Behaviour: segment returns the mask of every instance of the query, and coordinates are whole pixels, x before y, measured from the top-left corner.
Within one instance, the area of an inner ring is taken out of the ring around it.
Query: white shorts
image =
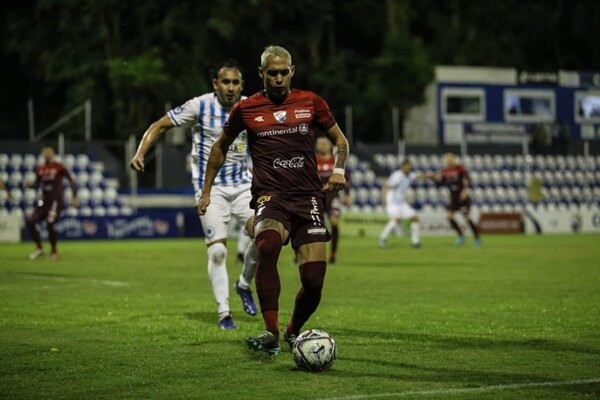
[[[251,195],[250,188],[252,184],[248,183],[237,186],[223,186],[221,185],[213,186],[211,193],[211,201],[204,215],[200,217],[205,236],[206,243],[210,243],[217,240],[226,239],[228,236],[228,225],[232,217],[240,224],[245,225],[248,219],[253,216],[254,212],[250,207]],[[197,190],[195,194],[196,203],[200,200],[201,191]]]
[[[391,203],[386,206],[386,211],[389,217],[395,219],[400,219],[404,220],[409,219],[415,216],[416,212],[411,206],[406,203],[397,204]]]

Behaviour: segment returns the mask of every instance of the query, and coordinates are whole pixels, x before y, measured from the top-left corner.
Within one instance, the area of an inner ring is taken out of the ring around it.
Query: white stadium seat
[[[9,164],[12,168],[16,170],[20,169],[23,163],[23,159],[22,155],[21,155],[17,153],[11,155]]]
[[[386,164],[386,157],[382,154],[376,153],[373,158],[376,164],[381,168],[385,168]]]
[[[386,157],[386,168],[387,166],[388,170],[393,171],[397,169],[399,165],[398,160],[398,159],[395,155],[391,154],[388,154]]]
[[[369,202],[374,205],[377,205],[381,203],[381,191],[377,188],[371,188],[369,192]]]
[[[85,154],[79,154],[76,159],[76,164],[77,168],[81,171],[86,170],[88,167],[90,162],[89,157]]]
[[[376,181],[376,177],[375,173],[371,170],[369,168],[364,174],[364,183],[368,186],[370,187],[375,185]]]
[[[37,177],[36,173],[32,171],[27,171],[24,176],[23,181],[24,185],[27,186],[31,186],[35,184]]]
[[[364,181],[364,173],[358,170],[355,170],[355,171],[351,173],[351,176],[352,186],[359,187],[363,185]]]
[[[5,190],[0,190],[0,208],[4,207],[4,203],[8,200],[8,192]]]
[[[30,213],[29,211],[27,214],[23,212],[24,211],[20,208],[13,208],[10,213],[12,215],[14,215],[21,219],[24,218],[25,215],[29,215]]]
[[[88,173],[86,172],[80,172],[77,176],[76,180],[78,186],[85,186],[89,183],[90,177]]]
[[[9,181],[10,185],[14,187],[19,186],[21,186],[23,182],[23,175],[18,171],[14,171],[10,174]]]
[[[103,176],[101,172],[94,171],[90,176],[89,179],[89,183],[93,186],[100,186],[103,180]]]
[[[359,161],[358,157],[354,154],[351,153],[348,157],[347,164],[347,166],[351,171],[357,169],[359,162]]]
[[[93,208],[93,216],[100,216],[98,217],[106,216],[106,210],[104,207],[100,206],[97,206]]]
[[[97,204],[102,202],[104,198],[104,193],[102,189],[98,188],[94,188],[91,192],[91,196],[90,197],[91,201]]]
[[[83,188],[78,188],[77,195],[79,199],[82,204],[86,204],[88,203],[90,199],[90,194],[91,196],[89,189],[82,187]]]
[[[21,189],[17,188],[14,188],[10,190],[11,203],[12,202],[13,204],[17,204],[21,202],[23,197],[23,193]]]
[[[120,208],[120,214],[125,216],[129,216],[134,214],[135,211],[134,210],[131,206],[127,205],[125,205]]]
[[[26,154],[23,159],[23,165],[26,169],[30,171],[34,169],[36,165],[37,161],[37,157],[35,155],[31,154]]]
[[[88,206],[83,206],[79,208],[79,215],[82,216],[88,217],[93,215],[93,209]]]
[[[104,200],[110,203],[114,203],[117,200],[118,196],[116,189],[112,188],[107,188],[104,192]]]
[[[118,207],[114,206],[110,206],[106,208],[106,215],[111,216],[117,216],[120,214],[120,210]]]
[[[0,182],[7,183],[8,183],[9,179],[9,175],[8,172],[4,171],[0,171]]]
[[[70,171],[73,170],[76,163],[76,158],[75,156],[71,154],[67,154],[64,158],[63,163],[67,169],[68,170]]]
[[[30,204],[32,204],[36,201],[38,197],[37,192],[35,189],[30,188],[26,188],[24,191],[23,197],[24,201]]]
[[[0,170],[6,170],[7,166],[9,165],[10,159],[8,155],[4,153],[1,153],[0,156]]]
[[[79,211],[77,208],[73,207],[70,207],[65,210],[65,215],[71,217],[76,217],[79,215]]]

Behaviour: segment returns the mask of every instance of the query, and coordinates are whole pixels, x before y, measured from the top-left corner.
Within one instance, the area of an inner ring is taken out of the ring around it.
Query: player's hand
[[[209,207],[210,201],[210,192],[202,191],[201,197],[196,205],[196,208],[199,215],[205,215],[208,205]]]
[[[136,154],[131,160],[129,164],[129,166],[133,169],[138,172],[144,172],[145,168],[144,161],[144,157],[141,155]]]
[[[469,198],[469,194],[468,191],[464,190],[462,192],[461,190],[460,196],[460,200],[463,201],[464,201]]]
[[[352,197],[351,199],[350,195],[346,195],[345,197],[344,195],[344,203],[346,206],[347,207],[351,207],[352,205]]]
[[[80,202],[78,198],[79,197],[73,197],[71,203],[71,205],[75,208],[79,208]]]
[[[336,192],[342,190],[345,186],[346,182],[345,178],[343,174],[334,173],[330,177],[328,181],[324,186],[322,190],[325,191],[334,191]]]

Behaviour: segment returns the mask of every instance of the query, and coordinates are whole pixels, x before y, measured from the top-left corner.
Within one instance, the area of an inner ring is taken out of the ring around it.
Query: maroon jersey
[[[76,194],[76,186],[69,173],[62,163],[54,161],[47,164],[42,164],[36,167],[36,188],[41,186],[42,190],[44,203],[47,203],[51,201],[58,201],[62,202],[64,195],[63,178],[66,178],[69,182],[74,195]]]
[[[275,104],[266,95],[264,91],[255,94],[235,104],[224,127],[224,131],[231,136],[236,136],[243,131],[247,131],[249,145],[253,166],[252,194],[255,198],[265,192],[287,194],[320,192],[322,187],[317,168],[314,150],[315,128],[325,131],[334,126],[336,122],[325,101],[313,92],[293,89],[282,104]]]
[[[464,189],[470,185],[470,179],[468,174],[464,166],[460,165],[456,165],[451,167],[445,167],[442,171],[442,178],[441,183],[447,187],[450,191],[451,195],[457,195],[461,193]]]

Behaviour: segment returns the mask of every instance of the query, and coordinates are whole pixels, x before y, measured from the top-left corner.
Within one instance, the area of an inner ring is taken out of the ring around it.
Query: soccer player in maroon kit
[[[68,179],[73,194],[72,203],[75,208],[80,204],[76,195],[77,187],[70,174],[63,164],[54,160],[55,155],[54,150],[51,146],[44,146],[41,153],[45,161],[43,164],[37,166],[35,171],[36,175],[36,181],[33,187],[42,189],[42,198],[38,206],[26,220],[27,227],[37,247],[35,251],[29,255],[29,259],[34,260],[44,254],[43,246],[41,240],[40,234],[36,226],[36,222],[45,219],[51,245],[51,258],[55,260],[59,258],[57,251],[57,237],[55,228],[55,224],[58,220],[64,207],[64,194],[63,179]]]
[[[325,208],[324,210],[328,217],[331,228],[331,243],[329,263],[335,263],[336,259],[336,253],[339,236],[339,220],[341,213],[340,200],[337,192],[328,191],[325,195]],[[335,167],[336,160],[332,152],[332,142],[326,137],[318,137],[316,143],[316,158],[319,175],[323,184],[326,185]],[[346,206],[351,206],[351,199],[349,193],[349,177],[345,173],[346,185],[344,189],[344,202]]]
[[[295,71],[290,53],[280,46],[268,46],[262,54],[259,75],[263,80],[264,90],[236,103],[221,134],[213,146],[208,161],[202,194],[197,206],[199,214],[204,213],[209,204],[212,183],[225,159],[229,146],[243,130],[247,132],[253,165],[252,198],[251,206],[255,211],[255,238],[257,249],[256,287],[266,331],[259,336],[246,338],[250,348],[272,354],[280,353],[279,339],[278,302],[281,289],[277,263],[282,246],[290,241],[296,253],[302,286],[297,294],[293,313],[283,335],[290,347],[304,324],[315,311],[319,305],[326,269],[326,242],[330,238],[324,224],[323,202],[326,191],[341,191],[345,185],[344,170],[348,152],[348,143],[323,99],[312,92],[290,88]],[[322,184],[318,173],[314,151],[315,127],[324,132],[338,148],[336,165],[326,185]]]
[[[466,239],[460,227],[454,218],[454,214],[458,212],[462,213],[469,226],[473,233],[475,246],[480,246],[481,242],[478,228],[469,216],[471,204],[470,195],[468,189],[471,183],[468,173],[464,166],[457,162],[456,157],[453,153],[446,153],[444,156],[445,166],[439,174],[431,174],[426,176],[433,179],[448,187],[450,194],[450,201],[448,207],[447,219],[452,228],[457,232],[458,237],[454,245],[460,246],[464,243]]]

